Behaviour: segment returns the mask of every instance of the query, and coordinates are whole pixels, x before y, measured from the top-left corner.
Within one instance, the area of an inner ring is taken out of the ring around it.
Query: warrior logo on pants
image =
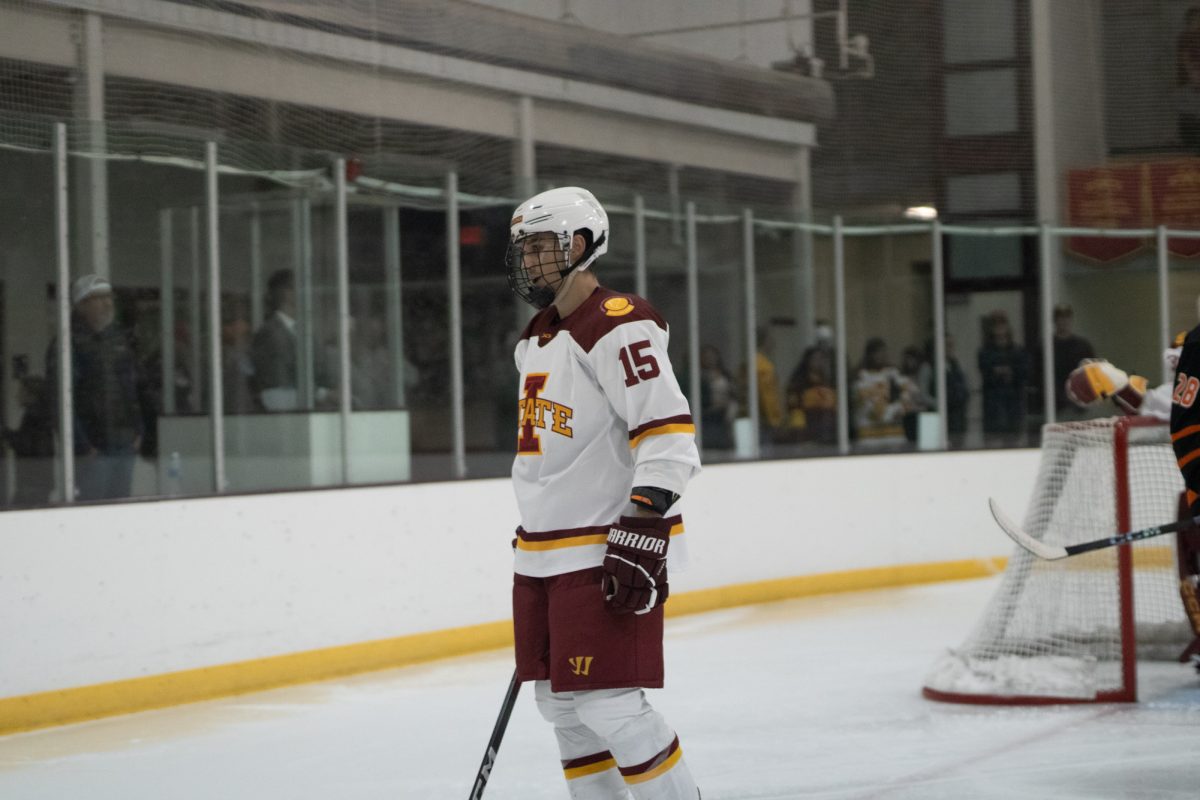
[[[584,656],[580,657],[571,657],[567,659],[574,675],[588,676],[591,664],[593,660],[593,656]]]

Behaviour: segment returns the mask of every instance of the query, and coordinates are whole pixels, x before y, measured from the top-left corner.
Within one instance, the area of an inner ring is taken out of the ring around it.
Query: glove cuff
[[[651,486],[635,486],[631,491],[630,501],[634,504],[663,515],[678,501],[680,494]]]
[[[673,527],[677,523],[678,518],[626,516],[620,516],[617,523],[620,527],[643,530],[652,530],[665,536],[669,536]]]

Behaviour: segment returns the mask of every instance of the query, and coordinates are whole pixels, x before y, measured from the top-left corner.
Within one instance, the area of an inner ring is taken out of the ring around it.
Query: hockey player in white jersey
[[[521,519],[515,542],[513,607],[518,679],[533,682],[539,711],[554,726],[570,796],[579,800],[694,800],[700,796],[674,732],[647,701],[643,689],[663,686],[663,605],[668,595],[668,574],[686,559],[686,538],[677,502],[700,465],[689,406],[677,383],[667,354],[668,328],[645,299],[601,287],[591,267],[608,248],[609,225],[605,211],[589,190],[565,186],[538,194],[516,208],[511,224],[507,269],[511,290],[540,310],[522,333],[514,354],[519,373],[517,451],[512,473]]]

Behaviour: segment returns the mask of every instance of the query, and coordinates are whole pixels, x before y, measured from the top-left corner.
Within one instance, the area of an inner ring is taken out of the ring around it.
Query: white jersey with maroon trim
[[[1141,415],[1154,417],[1166,421],[1171,417],[1173,381],[1169,381],[1147,391],[1142,404],[1138,410]],[[1171,346],[1163,351],[1163,360],[1166,373],[1172,375],[1176,372],[1183,344],[1188,333],[1184,331],[1176,335]]]
[[[602,565],[608,524],[629,511],[632,486],[652,486],[683,495],[687,483],[700,467],[690,409],[674,375],[667,353],[668,329],[660,315],[644,299],[600,287],[565,319],[559,319],[554,305],[543,310],[529,323],[515,349],[515,361],[520,374],[518,443],[512,473],[520,515],[514,566],[516,573],[540,578]],[[686,539],[677,506],[666,513],[674,521],[667,568],[680,569],[686,562]]]

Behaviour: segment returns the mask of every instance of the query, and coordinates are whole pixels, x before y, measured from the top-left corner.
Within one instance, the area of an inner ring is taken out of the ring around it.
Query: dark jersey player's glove
[[[670,536],[670,524],[660,518],[625,516],[609,527],[604,565],[603,591],[607,608],[615,614],[644,614],[666,601],[668,592],[666,557]]]

